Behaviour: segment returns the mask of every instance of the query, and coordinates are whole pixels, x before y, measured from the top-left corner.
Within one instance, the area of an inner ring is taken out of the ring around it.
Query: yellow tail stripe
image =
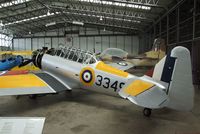
[[[47,86],[47,84],[38,78],[38,77],[33,74],[26,74],[24,75],[14,75],[4,76],[0,76],[0,88],[20,88],[35,87],[42,87]]]
[[[136,80],[129,85],[128,86],[125,90],[124,90],[126,94],[133,96],[136,96],[145,91],[149,89],[154,86],[154,84],[140,80]]]
[[[108,73],[109,73],[123,77],[127,77],[128,75],[128,73],[123,71],[110,66],[105,64],[106,63],[100,62],[99,62],[96,67],[96,69],[107,72]]]

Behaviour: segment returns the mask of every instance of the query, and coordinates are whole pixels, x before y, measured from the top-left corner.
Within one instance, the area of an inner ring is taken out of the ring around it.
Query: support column
[[[167,32],[166,30],[167,34],[166,46],[168,46],[169,42],[169,13],[167,16]]]
[[[162,18],[159,23],[159,35],[161,39],[161,22]]]
[[[195,25],[196,21],[195,17],[196,15],[196,0],[194,0],[194,4],[193,13],[193,41],[195,38],[195,29],[196,23]]]
[[[177,37],[176,44],[180,43],[179,42],[180,32],[179,33],[180,27],[179,29],[180,19],[180,12],[179,8],[181,7],[178,7],[177,10]]]

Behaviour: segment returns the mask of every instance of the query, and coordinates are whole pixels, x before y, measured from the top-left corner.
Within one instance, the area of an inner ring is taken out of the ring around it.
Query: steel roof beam
[[[54,6],[61,7],[66,9],[77,10],[81,10],[97,12],[103,13],[107,13],[115,15],[123,15],[129,17],[139,17],[137,16],[142,17],[138,19],[144,19],[144,20],[146,19],[150,21],[154,21],[154,19],[148,18],[146,18],[146,13],[149,16],[153,15],[151,16],[154,18],[155,18],[159,16],[159,14],[156,14],[154,17],[154,14],[147,11],[143,12],[142,13],[139,9],[135,10],[128,10],[129,9],[131,9],[127,7],[127,10],[125,11],[124,8],[114,8],[110,6],[96,6],[96,5],[92,3],[87,5],[85,4],[79,4],[74,1],[71,1],[67,3],[65,2],[50,2],[52,3],[48,6]],[[139,11],[141,12],[138,12]]]
[[[67,9],[63,7],[62,9],[62,7],[50,6],[52,8],[57,9],[61,9],[66,11],[75,12],[73,11],[78,12],[85,12],[85,14],[89,14],[92,15],[97,14],[95,15],[100,14],[98,15],[102,14],[103,19],[105,16],[109,17],[107,16],[113,17],[114,20],[114,17],[122,18],[132,20],[134,23],[134,19],[135,20],[143,21],[148,23],[148,22],[150,23],[154,21],[153,19],[143,18],[145,17],[140,17],[140,16],[136,14],[133,16],[123,15],[125,14],[121,12],[120,14],[118,11],[118,14],[114,14],[109,12],[103,11],[93,11],[84,9],[72,8],[67,8]]]
[[[158,5],[158,0],[157,1],[155,0],[136,0],[132,1],[120,0],[114,0],[111,2],[116,2],[121,3],[130,4],[142,6],[146,6],[156,8],[160,8],[167,9],[167,7],[163,5]],[[104,1],[108,1],[110,0],[106,0]]]

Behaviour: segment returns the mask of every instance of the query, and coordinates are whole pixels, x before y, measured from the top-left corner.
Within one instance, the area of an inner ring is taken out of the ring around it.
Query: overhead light
[[[100,15],[100,21],[104,20],[103,19],[102,15],[101,17]]]
[[[51,14],[49,10],[48,9],[47,16],[49,16]]]
[[[13,0],[8,2],[2,3],[0,5],[0,10],[1,8],[10,7],[11,6],[20,4],[25,3],[30,1],[32,0]]]
[[[72,24],[80,25],[84,25],[84,23],[82,22],[77,21],[73,21]]]
[[[103,30],[104,31],[106,31],[105,26]]]
[[[60,12],[54,12],[56,13],[51,13],[48,15],[46,14],[42,15],[29,18],[25,19],[12,22],[11,22],[4,24],[5,26],[9,25],[16,24],[23,22],[29,21],[32,20],[36,20],[37,19],[46,17],[51,16],[58,14],[60,14]]]
[[[48,27],[56,24],[56,22],[51,22],[49,23],[48,23],[44,26]]]
[[[1,20],[0,23],[0,27],[4,26],[3,22]]]
[[[32,34],[30,30],[29,33],[30,34]]]

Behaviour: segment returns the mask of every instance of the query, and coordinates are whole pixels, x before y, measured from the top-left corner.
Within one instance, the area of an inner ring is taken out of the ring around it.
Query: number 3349
[[[115,90],[113,91],[117,91],[117,89],[121,89],[123,85],[124,85],[126,84],[122,82],[120,83],[117,81],[116,81],[112,83],[111,82],[110,78],[106,77],[103,78],[101,75],[97,75],[97,80],[95,84],[98,86],[103,86],[105,88],[111,88]]]

